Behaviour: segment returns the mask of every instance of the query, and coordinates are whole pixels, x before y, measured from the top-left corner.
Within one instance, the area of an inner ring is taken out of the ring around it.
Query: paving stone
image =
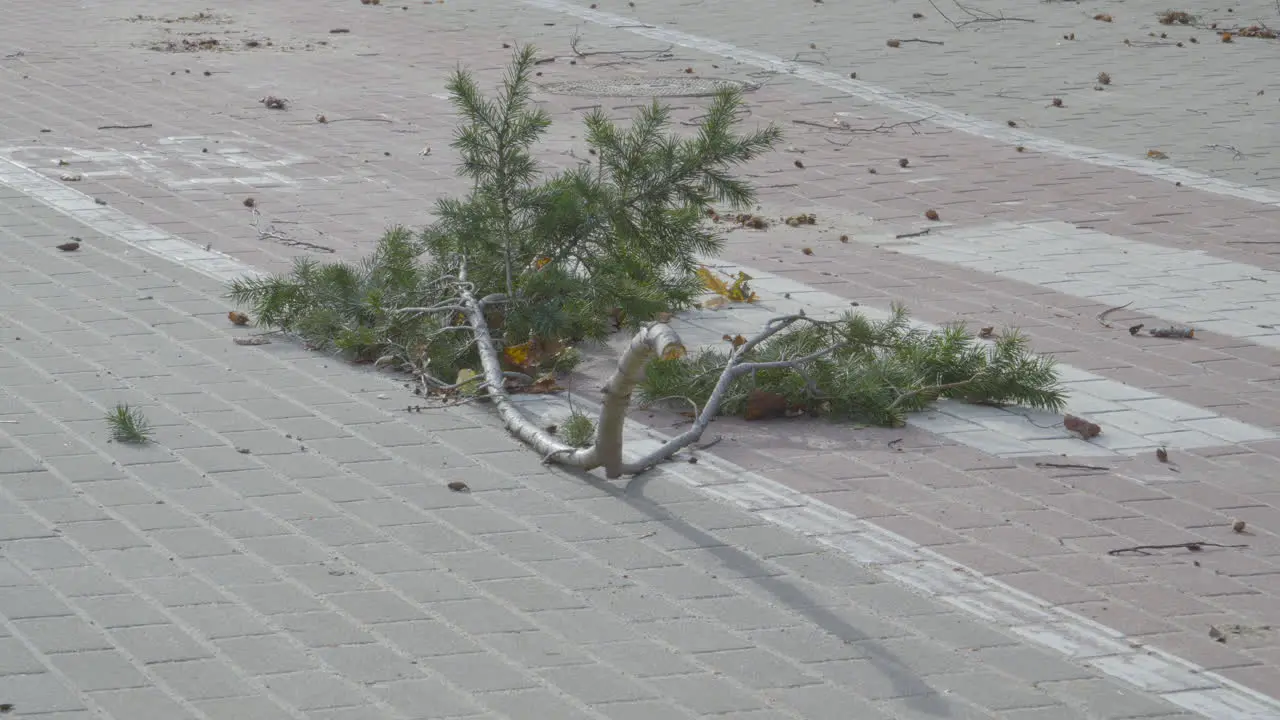
[[[180,696],[192,701],[232,697],[252,694],[252,688],[224,662],[212,659],[202,659],[182,662],[162,663],[152,666],[150,670]]]
[[[112,638],[124,649],[140,662],[145,664],[200,659],[210,657],[212,653],[200,644],[195,638],[173,625],[151,625],[139,627],[115,629],[112,633]]]
[[[374,691],[386,702],[398,711],[410,716],[421,712],[425,708],[430,708],[433,716],[443,718],[468,716],[481,712],[481,708],[467,697],[456,692],[440,681],[432,678],[399,681],[380,685]]]
[[[216,85],[171,84],[155,103],[140,60],[117,47],[150,42],[150,21],[124,24],[108,46],[93,40],[55,4],[11,14],[0,41],[36,37],[76,48],[85,106],[48,114],[65,60],[21,64],[36,82],[7,84],[7,126],[32,132],[60,121],[58,147],[10,147],[0,165],[0,305],[25,338],[0,351],[0,385],[12,390],[0,413],[22,425],[0,424],[0,529],[6,557],[20,569],[0,587],[58,591],[0,597],[0,611],[46,661],[77,657],[75,691],[128,675],[116,666],[92,673],[100,657],[167,658],[215,640],[220,658],[157,660],[138,687],[91,690],[138,715],[190,713],[160,710],[172,687],[208,717],[415,717],[469,717],[534,708],[554,717],[819,717],[831,706],[866,717],[1032,717],[1026,712],[1126,712],[1178,718],[1172,706],[1143,693],[1112,695],[1125,687],[898,584],[923,575],[859,564],[782,526],[801,506],[742,510],[683,483],[696,468],[663,469],[638,488],[606,488],[540,465],[477,406],[404,416],[393,383],[283,342],[238,349],[227,340],[222,283],[137,249],[153,238],[182,242],[135,219],[158,222],[204,245],[283,269],[298,249],[243,237],[242,188],[253,186],[266,209],[284,188],[299,215],[336,240],[420,207],[420,197],[467,189],[443,169],[448,152],[398,166],[422,139],[379,140],[394,156],[369,164],[360,122],[333,126],[322,162],[313,147],[251,118],[236,120],[236,162],[271,168],[276,180],[218,178],[199,147],[229,146],[224,127],[202,118],[235,99]],[[1261,284],[1226,272],[1221,255],[1270,279],[1274,259],[1232,241],[1265,237],[1270,227],[1258,201],[1181,187],[1178,213],[1158,212],[1169,189],[1138,173],[1060,158],[1029,139],[1030,152],[997,161],[1008,143],[952,132],[939,141],[936,121],[925,134],[878,132],[873,144],[830,149],[810,136],[789,140],[808,151],[790,189],[762,188],[762,206],[814,206],[834,233],[859,212],[884,238],[913,228],[927,203],[956,223],[884,249],[852,230],[854,242],[803,255],[788,231],[736,234],[725,261],[769,262],[759,290],[812,297],[815,284],[871,308],[902,300],[933,324],[962,319],[1026,327],[1031,343],[1071,362],[1070,399],[1107,423],[1094,447],[959,403],[940,405],[953,427],[912,425],[889,434],[813,424],[803,441],[754,424],[714,450],[783,483],[859,509],[860,517],[920,543],[1007,558],[1003,570],[1059,595],[1077,583],[1112,606],[1112,585],[1167,584],[1170,601],[1097,616],[1129,633],[1155,627],[1198,603],[1239,614],[1265,610],[1273,592],[1258,581],[1232,596],[1164,577],[1172,568],[1089,564],[1111,532],[1224,526],[1228,510],[1250,508],[1251,548],[1222,572],[1257,579],[1268,549],[1276,448],[1262,445],[1275,349],[1241,305],[1272,303]],[[377,59],[329,63],[320,51],[305,73],[326,75],[316,102],[398,118],[407,93],[442,86],[455,63],[495,68],[512,23],[567,42],[562,13],[507,2],[496,20],[432,5],[432,43],[420,43],[421,24],[372,22],[361,37],[406,50],[419,72],[414,90]],[[632,10],[638,22],[668,24],[790,57],[799,42],[819,44],[837,67],[856,43],[827,32],[871,33],[829,3],[803,7],[797,26],[760,33],[756,0],[727,13],[657,1]],[[1176,293],[1179,321],[1208,321],[1199,343],[1135,343],[1088,320],[1100,298],[1128,292]],[[1110,122],[1096,140],[1118,153],[1162,139],[1143,125],[1191,107],[1177,93],[1240,109],[1184,68],[1174,95],[1120,122],[1117,109],[1141,99],[1131,93],[1072,117],[1072,132]],[[1012,83],[1044,88],[1063,62],[1040,52],[1063,18],[1052,5],[1024,10],[1042,21],[1008,44],[948,34],[948,45],[1003,68],[1004,54],[1034,58]],[[841,84],[815,108],[808,79],[827,70],[807,65],[748,96],[760,121],[825,120],[866,88]],[[154,108],[157,135],[138,134],[153,169],[143,173],[110,135],[77,136],[123,99]],[[101,407],[122,397],[153,410],[159,443],[137,453],[104,441]],[[23,698],[22,712],[81,714],[80,698],[46,674],[0,676],[0,696]],[[978,117],[1041,111],[988,95],[991,79],[951,67],[944,98]],[[971,446],[1052,454],[1089,451],[1112,470],[1083,475],[1034,467],[1033,460],[987,457]],[[854,63],[869,77],[928,77],[934,55],[889,53]],[[1187,493],[1167,491],[1167,468],[1123,453],[1157,440],[1173,449]],[[1264,149],[1220,164],[1227,175],[1267,185]],[[458,682],[397,679],[405,654],[448,669]],[[1177,60],[1131,58],[1126,87],[1164,86],[1152,71]],[[1173,138],[1175,163],[1210,167],[1202,142]],[[264,33],[297,15],[289,0],[253,13]],[[74,187],[43,174],[63,154],[87,177]],[[433,128],[454,121],[444,99],[419,92]],[[910,251],[953,235],[970,243],[944,258]],[[625,46],[631,29],[590,24],[592,41]],[[1262,669],[1244,682],[1268,683],[1262,647],[1227,648]],[[1067,132],[1050,108],[1024,123],[1049,136]],[[1142,234],[1143,268],[1107,254]],[[558,121],[576,113],[573,97],[539,97]],[[1088,219],[1107,230],[1046,229],[1044,219]],[[49,242],[76,233],[90,252],[51,253]],[[107,629],[110,647],[96,647],[75,609]],[[1211,436],[1234,449],[1219,455],[1182,450]],[[251,70],[248,52],[219,54],[224,70]],[[1102,40],[1084,37],[1058,49],[1077,60]],[[469,662],[551,682],[553,691],[516,685],[513,676]],[[686,49],[697,68],[721,63],[704,46]],[[284,709],[246,674],[270,674]],[[911,166],[870,176],[862,170],[909,156]],[[315,171],[361,181],[340,186],[304,176]],[[989,255],[1011,243],[1026,267]],[[1205,248],[1194,267],[1160,264]],[[756,179],[773,176],[775,159],[746,169]],[[1019,221],[990,239],[982,234],[1003,217]],[[465,478],[474,493],[448,492],[445,481]],[[702,111],[692,99],[676,110],[681,121]],[[926,675],[915,688],[888,670]],[[755,322],[745,309],[715,323]],[[939,695],[936,677],[955,681],[952,696]],[[1164,632],[1154,642],[1179,646],[1178,634]],[[122,15],[109,0],[97,19]],[[1220,392],[1212,406],[1193,392]],[[963,249],[987,265],[962,264]]]
[[[69,653],[50,656],[49,661],[60,672],[77,688],[83,691],[108,690],[147,687],[151,682],[123,655],[113,649]]]
[[[163,692],[153,688],[132,689],[98,692],[92,694],[92,700],[112,716],[120,718],[133,717],[196,718],[196,714],[185,708]]]
[[[225,657],[249,675],[273,675],[300,671],[314,668],[318,664],[304,650],[290,643],[285,636],[265,634],[225,638],[216,642],[216,646]]]

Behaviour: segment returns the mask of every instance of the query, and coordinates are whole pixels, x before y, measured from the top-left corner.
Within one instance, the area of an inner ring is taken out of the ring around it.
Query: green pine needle
[[[566,444],[572,447],[582,448],[589,447],[594,441],[596,426],[594,422],[584,414],[574,411],[566,421],[560,426],[560,433]]]
[[[118,442],[129,444],[142,445],[151,441],[152,428],[142,411],[127,404],[117,404],[115,408],[106,414],[105,419],[111,434],[112,439]]]

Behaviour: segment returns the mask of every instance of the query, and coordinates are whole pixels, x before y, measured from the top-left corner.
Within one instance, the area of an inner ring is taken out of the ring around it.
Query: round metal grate
[[[547,83],[540,86],[544,91],[554,94],[596,97],[697,97],[710,96],[727,87],[737,87],[745,92],[757,89],[759,85],[726,79],[689,77],[664,78],[593,80],[575,80]]]

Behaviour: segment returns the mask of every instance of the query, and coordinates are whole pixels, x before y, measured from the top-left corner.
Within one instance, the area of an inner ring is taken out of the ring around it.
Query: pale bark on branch
[[[623,432],[635,387],[643,380],[646,366],[653,358],[676,358],[687,352],[678,334],[665,323],[651,324],[638,331],[620,357],[617,368],[603,389],[604,395],[593,444],[586,448],[574,448],[555,437],[522,411],[506,389],[505,380],[510,374],[503,371],[498,350],[493,340],[484,312],[488,298],[476,300],[466,279],[464,268],[459,281],[460,308],[466,316],[477,345],[487,397],[493,402],[507,430],[544,457],[544,462],[591,470],[602,467],[609,479],[641,473],[669,459],[683,449],[698,442],[718,413],[733,382],[743,375],[762,369],[790,368],[801,371],[804,365],[833,351],[835,347],[794,360],[759,363],[741,362],[755,347],[799,321],[820,322],[801,315],[774,318],[757,334],[733,351],[710,398],[689,428],[641,458],[629,462],[624,460]]]

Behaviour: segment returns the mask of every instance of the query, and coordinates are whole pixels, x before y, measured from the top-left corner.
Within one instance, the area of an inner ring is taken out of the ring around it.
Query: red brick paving
[[[155,23],[110,21],[138,12],[130,3],[104,2],[85,8],[60,0],[8,9],[0,48],[23,48],[24,56],[0,59],[0,129],[6,146],[164,152],[155,142],[168,136],[217,135],[228,144],[240,136],[305,155],[311,161],[281,170],[297,187],[172,189],[146,176],[83,181],[78,187],[135,217],[263,267],[278,268],[302,251],[255,239],[242,199],[253,195],[269,221],[351,258],[370,246],[385,225],[426,223],[436,197],[466,189],[452,173],[452,112],[438,94],[456,59],[489,82],[509,56],[502,42],[536,40],[545,48],[566,48],[570,25],[520,6],[483,11],[449,5],[366,8],[351,2],[222,3],[234,40],[262,36],[292,48],[194,54],[157,53],[134,46],[160,36]],[[1260,690],[1280,688],[1280,635],[1270,631],[1220,644],[1207,638],[1209,624],[1280,625],[1280,441],[1178,455],[1176,472],[1147,456],[1118,462],[1107,472],[1044,469],[944,443],[919,430],[852,429],[819,423],[760,426],[726,420],[717,455],[808,492],[979,570]],[[794,154],[778,153],[749,167],[770,215],[812,210],[820,216],[811,259],[770,232],[730,234],[727,257],[871,306],[903,301],[923,320],[1020,326],[1038,349],[1055,352],[1067,363],[1265,427],[1280,427],[1280,352],[1212,334],[1191,343],[1134,339],[1093,320],[1103,306],[1029,285],[836,240],[853,214],[875,218],[877,232],[911,231],[931,207],[953,224],[1057,219],[1164,246],[1205,250],[1222,258],[1280,270],[1274,246],[1227,243],[1273,236],[1278,209],[1181,188],[1141,176],[1014,149],[921,124],[922,133],[878,133],[839,148],[791,120],[824,121],[850,105],[830,93],[779,79],[750,94],[752,121],[776,121],[789,131],[784,144],[804,149],[804,170],[793,168]],[[540,96],[557,121],[545,161],[566,167],[579,127],[572,118],[593,99]],[[544,79],[588,78],[633,72],[671,74],[674,64],[651,61],[607,68],[589,60],[544,65]],[[1110,558],[1110,548],[1191,540],[1249,544],[1247,549]],[[48,161],[64,151],[18,150],[11,157],[55,173]],[[290,98],[290,111],[267,111],[257,100],[270,93]],[[599,101],[615,115],[627,115],[638,101],[610,97]],[[317,112],[331,119],[385,117],[396,122],[314,123]],[[684,52],[679,63],[706,69],[718,60]],[[153,123],[146,130],[98,131],[99,124]],[[701,101],[680,99],[677,118],[696,116]],[[863,106],[859,125],[895,119]],[[1251,535],[1234,535],[1230,523],[1245,518]],[[197,172],[167,156],[173,173]],[[912,159],[908,172],[896,168],[899,157]]]

